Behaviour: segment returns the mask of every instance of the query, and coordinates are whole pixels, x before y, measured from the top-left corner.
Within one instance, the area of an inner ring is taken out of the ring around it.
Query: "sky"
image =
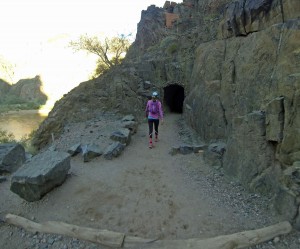
[[[142,10],[146,10],[149,5],[154,4],[159,7],[163,6],[166,0],[47,0],[1,0],[0,5],[1,12],[0,19],[1,26],[0,37],[0,60],[5,61],[14,65],[14,74],[12,83],[16,83],[20,79],[33,77],[40,75],[44,84],[44,90],[49,96],[54,101],[83,81],[87,80],[94,68],[96,58],[83,52],[75,53],[68,47],[69,41],[78,39],[80,35],[99,35],[106,36],[131,33],[135,37],[137,25],[140,20]],[[0,78],[4,78],[3,72],[0,72]]]

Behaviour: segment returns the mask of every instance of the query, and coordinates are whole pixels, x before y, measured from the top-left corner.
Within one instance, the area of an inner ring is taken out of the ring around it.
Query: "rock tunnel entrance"
[[[169,110],[170,112],[181,113],[183,112],[184,91],[184,87],[181,86],[177,84],[174,84],[164,87],[164,102],[166,106]]]

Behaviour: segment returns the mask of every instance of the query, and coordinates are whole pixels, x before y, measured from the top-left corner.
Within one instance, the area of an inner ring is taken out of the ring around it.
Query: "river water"
[[[42,115],[36,110],[29,110],[27,111],[21,111],[11,112],[3,114],[0,114],[0,128],[1,130],[5,130],[9,132],[14,134],[15,139],[19,140],[20,139],[25,135],[29,135],[32,131],[37,129],[40,124],[46,117]]]

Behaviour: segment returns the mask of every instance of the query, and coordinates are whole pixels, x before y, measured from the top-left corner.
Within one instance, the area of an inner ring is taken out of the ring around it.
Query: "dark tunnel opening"
[[[183,112],[184,93],[184,89],[182,86],[175,84],[167,86],[164,89],[164,102],[167,107],[168,107],[170,112],[181,113]]]

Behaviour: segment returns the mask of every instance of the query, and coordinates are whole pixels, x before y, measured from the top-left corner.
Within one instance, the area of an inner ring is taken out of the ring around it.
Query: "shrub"
[[[37,154],[37,150],[32,144],[32,139],[35,133],[35,131],[32,131],[29,135],[25,135],[17,142],[20,143],[25,149],[25,151],[33,155]]]
[[[34,135],[36,131],[32,131],[29,135],[24,135],[20,140],[16,140],[13,134],[5,130],[0,129],[0,143],[18,143],[22,145],[24,147],[25,151],[33,155],[35,155],[37,152],[36,148],[33,146],[31,142]]]
[[[13,134],[14,133],[9,133],[8,131],[0,129],[0,143],[5,143],[16,142],[15,138]]]

